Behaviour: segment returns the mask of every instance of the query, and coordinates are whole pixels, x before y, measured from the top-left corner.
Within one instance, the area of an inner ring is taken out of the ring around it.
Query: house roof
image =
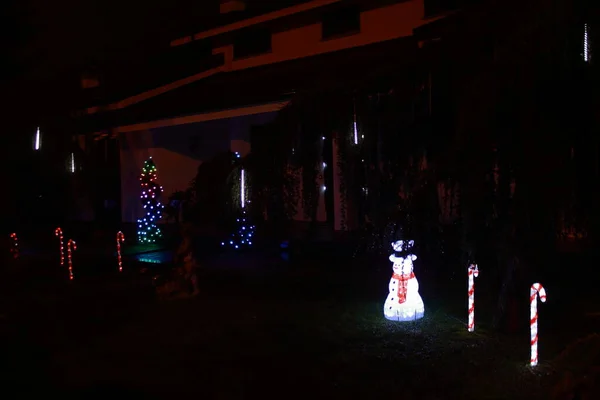
[[[236,107],[289,99],[294,93],[311,92],[323,90],[346,90],[350,91],[382,85],[388,88],[390,83],[398,79],[403,79],[402,69],[410,66],[415,59],[416,43],[412,38],[402,38],[379,43],[291,61],[284,62],[233,72],[223,72],[179,87],[143,101],[120,109],[87,116],[84,120],[83,130],[91,132],[109,129],[119,126]]]

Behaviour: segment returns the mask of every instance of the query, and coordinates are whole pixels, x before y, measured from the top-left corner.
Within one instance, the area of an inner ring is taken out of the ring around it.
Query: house
[[[407,79],[402,76],[415,62],[419,44],[412,33],[420,27],[443,17],[450,8],[443,1],[411,0],[323,0],[271,2],[267,8],[252,8],[261,1],[221,0],[219,15],[213,16],[203,30],[176,38],[153,59],[141,62],[132,75],[119,71],[88,74],[82,81],[84,107],[78,114],[78,144],[94,161],[96,169],[109,171],[98,182],[98,192],[106,193],[107,199],[96,199],[96,217],[119,219],[124,223],[134,223],[140,216],[138,177],[144,160],[152,156],[159,169],[159,178],[167,196],[176,191],[186,189],[201,163],[226,150],[247,154],[251,152],[250,133],[253,127],[269,124],[295,95],[328,87],[349,90],[355,87],[368,87],[382,80]],[[324,199],[319,200],[318,221],[333,221],[336,229],[344,229],[339,205],[343,194],[336,186],[334,177],[333,207],[327,212]],[[101,213],[108,201],[118,204],[110,215]],[[333,177],[340,174],[333,162]]]

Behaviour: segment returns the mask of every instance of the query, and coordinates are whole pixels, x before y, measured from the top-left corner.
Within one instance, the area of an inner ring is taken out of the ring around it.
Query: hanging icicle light
[[[240,190],[241,208],[243,209],[245,206],[245,173],[244,169],[241,169],[241,175]]]
[[[36,151],[41,149],[41,137],[40,128],[38,127],[35,135],[34,142],[34,150],[36,150]]]
[[[70,171],[71,173],[75,173],[75,160],[74,153],[71,153],[70,156]]]
[[[357,145],[358,145],[358,133],[357,124],[356,109],[356,105],[354,101],[353,108],[353,128],[354,144]]]
[[[590,54],[589,33],[589,28],[587,22],[584,26],[583,47],[583,59],[586,63],[590,61]]]

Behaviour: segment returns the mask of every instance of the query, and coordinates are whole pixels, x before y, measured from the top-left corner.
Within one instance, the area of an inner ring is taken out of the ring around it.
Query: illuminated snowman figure
[[[384,305],[384,315],[386,319],[394,321],[413,321],[424,317],[424,303],[418,291],[419,285],[413,271],[413,261],[417,259],[416,255],[409,253],[414,244],[413,240],[406,242],[406,253],[404,257],[398,255],[402,252],[404,242],[400,240],[392,243],[395,253],[388,257],[393,264],[393,274],[389,284],[389,293]]]

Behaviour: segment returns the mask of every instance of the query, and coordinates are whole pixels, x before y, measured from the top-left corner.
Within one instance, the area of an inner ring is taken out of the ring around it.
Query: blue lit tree
[[[157,225],[157,221],[162,217],[162,211],[164,207],[158,200],[163,190],[162,186],[157,184],[157,169],[151,156],[144,164],[140,178],[141,190],[141,201],[145,212],[145,216],[138,220],[138,241],[141,243],[154,243],[163,236]]]
[[[248,179],[246,171],[241,163],[241,156],[237,151],[234,155],[233,163],[239,167],[235,170],[239,172],[235,178],[236,184],[234,184],[233,196],[234,200],[239,194],[239,208],[237,212],[235,227],[228,240],[222,242],[221,246],[236,249],[243,249],[252,247],[254,239],[255,226],[251,224],[250,220],[247,214],[248,184]]]

